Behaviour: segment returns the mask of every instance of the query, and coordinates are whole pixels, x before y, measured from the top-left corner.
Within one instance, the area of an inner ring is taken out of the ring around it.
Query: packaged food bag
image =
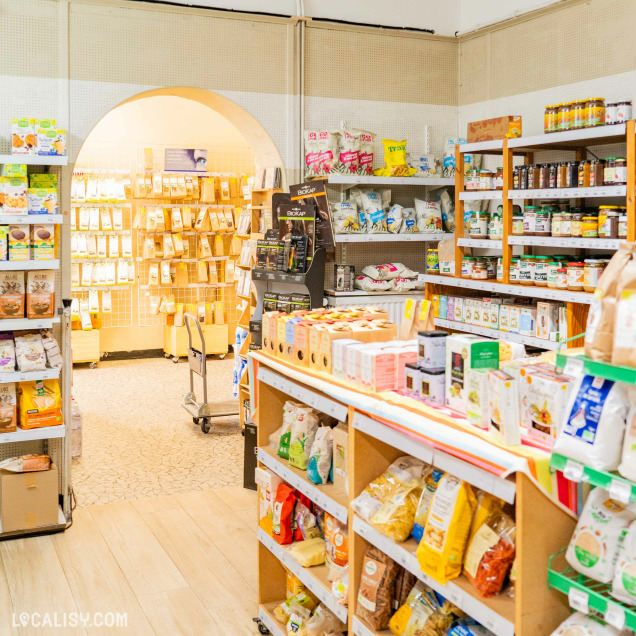
[[[52,379],[50,380],[39,380],[20,383],[19,408],[19,428],[26,429],[58,425],[63,423],[61,408],[61,395],[58,380]]]
[[[289,464],[302,470],[306,470],[309,460],[311,447],[319,426],[319,418],[310,407],[298,406],[292,424],[290,439],[289,454]]]
[[[289,636],[307,636],[307,623],[311,615],[311,611],[294,601],[290,602],[290,613],[286,628],[286,634]]]
[[[630,391],[631,405],[627,418],[621,458],[621,462],[618,468],[619,473],[624,477],[632,481],[636,481],[636,405],[634,405],[633,392]]]
[[[400,277],[409,278],[416,274],[407,268],[401,263],[388,263],[384,264],[372,266],[367,266],[362,270],[362,274],[377,280],[382,281],[386,280],[388,281]]]
[[[332,222],[335,234],[348,233],[360,233],[360,225],[358,221],[358,216],[357,203],[354,201],[347,201],[334,204],[332,210]]]
[[[286,598],[289,599],[298,594],[306,591],[306,587],[291,571],[287,570],[286,575]]]
[[[394,204],[390,209],[387,215],[386,220],[386,225],[388,233],[400,233],[402,230],[403,220],[403,216],[404,208],[400,205]]]
[[[291,401],[286,401],[283,407],[283,422],[281,428],[275,434],[278,440],[275,445],[277,446],[277,452],[279,456],[285,459],[289,459],[289,452],[291,433],[291,429],[296,413],[296,408],[302,405]],[[273,441],[271,436],[269,441]]]
[[[342,576],[348,564],[348,530],[347,525],[342,523],[330,514],[325,513],[325,560],[328,570],[328,580],[333,581]]]
[[[405,602],[390,619],[389,626],[391,633],[397,636],[409,636],[417,634],[445,634],[447,629],[452,625],[452,615],[443,612],[438,598],[433,591],[423,583],[418,581],[409,594]]]
[[[336,131],[320,131],[318,134],[318,152],[319,174],[323,175],[327,175],[334,171],[338,155],[338,149],[339,133]]]
[[[0,470],[18,473],[44,471],[49,470],[51,463],[51,459],[48,455],[40,454],[29,454],[16,457],[8,458],[0,462]]]
[[[470,541],[485,522],[486,523],[489,518],[494,515],[500,514],[503,510],[504,502],[493,495],[483,491],[476,492],[477,506],[471,525]]]
[[[361,200],[367,222],[367,233],[383,233],[387,231],[386,216],[383,206],[381,194],[374,190],[364,190],[361,194]]]
[[[393,604],[394,608],[398,608],[406,603],[409,595],[418,581],[417,577],[404,568],[401,568],[396,578],[395,587],[394,602]]]
[[[625,634],[612,626],[607,624],[595,616],[585,614],[577,612],[566,619],[550,636],[619,636],[619,634]]]
[[[414,520],[414,525],[412,533],[413,538],[419,543],[422,538],[429,509],[438,484],[445,472],[438,469],[432,469],[426,476],[424,480],[424,486],[418,504]]]
[[[16,431],[17,427],[17,408],[16,383],[4,383],[0,385],[0,433],[7,433]]]
[[[282,624],[287,624],[291,612],[290,607],[293,602],[312,611],[317,607],[318,602],[311,592],[304,590],[293,596],[288,598],[275,608],[274,611],[275,618]]]
[[[365,621],[372,629],[379,630],[386,629],[389,625],[389,620],[391,616],[394,591],[394,585],[398,570],[398,565],[389,557],[373,545],[367,545],[363,558],[359,589],[357,598],[356,615]]]
[[[442,232],[442,213],[439,203],[426,201],[415,198],[414,202],[415,206],[417,228],[420,233],[433,233]]]
[[[461,574],[464,557],[476,503],[475,495],[470,485],[449,474],[445,474],[440,481],[430,506],[422,539],[419,544],[416,553],[421,569],[442,585]]]
[[[340,130],[338,138],[338,160],[336,166],[336,171],[346,174],[357,174],[359,166],[360,144],[360,135],[353,131]]]
[[[554,448],[555,452],[590,466],[598,470],[616,470],[621,460],[621,452],[629,404],[625,387],[620,383],[585,375],[575,381],[565,413],[565,420],[558,434]]]
[[[615,500],[611,499],[608,492],[598,487],[590,492],[566,552],[566,560],[576,570],[582,574],[602,583],[612,582],[616,569],[616,562],[619,545],[627,528],[636,517],[636,508],[632,505],[627,506]]]
[[[294,508],[296,504],[296,498],[293,489],[283,482],[278,487],[273,507],[272,528],[272,536],[279,544],[284,545],[292,542],[293,534],[292,524]]]
[[[636,605],[636,521],[632,521],[629,526],[627,532],[619,545],[616,565],[616,569],[613,581],[611,594],[619,600],[632,606]]]
[[[636,310],[636,260],[632,257],[620,274],[616,294],[616,305],[612,354],[611,364],[636,367],[636,331],[633,320]]]
[[[366,291],[385,291],[391,288],[391,281],[381,280],[377,280],[365,275],[357,275],[354,280],[354,288]]]
[[[302,567],[308,567],[325,564],[325,540],[321,537],[315,537],[310,539],[301,541],[294,543],[292,547],[288,549],[288,554],[294,558]]]
[[[419,232],[417,225],[416,218],[416,213],[414,208],[402,208],[402,215],[403,219],[402,226],[400,232],[410,234]]]
[[[327,483],[331,470],[333,450],[333,439],[331,427],[323,426],[316,431],[316,435],[311,447],[309,460],[307,465],[308,477],[312,482],[319,485]]]
[[[306,624],[307,630],[307,636],[323,636],[326,634],[338,634],[345,630],[346,626],[324,605],[321,603],[315,610],[313,614]]]
[[[495,634],[485,627],[481,625],[474,619],[470,617],[464,617],[453,621],[450,629],[446,632],[447,636],[496,636]]]
[[[394,176],[405,177],[412,176],[417,170],[408,166],[406,156],[406,148],[407,140],[398,141],[387,139],[382,140],[384,151],[384,157],[386,166],[382,168],[372,171],[375,176]]]
[[[365,130],[355,130],[359,136],[359,143],[360,147],[359,152],[359,161],[358,174],[368,176],[372,175],[373,171],[374,150],[375,134]]]

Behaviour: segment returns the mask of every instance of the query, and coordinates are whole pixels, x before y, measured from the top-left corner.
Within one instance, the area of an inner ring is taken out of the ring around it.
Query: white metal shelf
[[[323,603],[343,622],[346,623],[348,614],[347,607],[340,605],[331,591],[331,584],[327,579],[327,569],[325,565],[308,568],[303,567],[293,557],[289,555],[288,551],[260,528],[258,528],[258,540],[290,571]]]
[[[4,225],[13,224],[62,224],[64,220],[64,214],[28,214],[24,215],[18,214],[0,214],[0,224]]]
[[[49,260],[39,260],[17,261],[0,261],[0,271],[35,270],[52,270],[59,269],[59,259],[51,259]]]
[[[590,249],[617,250],[626,239],[606,239],[596,238],[562,237],[517,236],[509,236],[508,241],[508,245],[527,245],[569,248]]]
[[[438,187],[455,186],[455,178],[427,177],[388,177],[372,176],[352,175],[330,174],[328,177],[328,184],[345,185],[404,185],[427,186]]]
[[[459,193],[459,200],[503,200],[503,193],[501,190],[495,191],[476,191],[465,191]]]
[[[502,250],[503,245],[502,240],[484,239],[480,239],[460,238],[456,240],[459,246],[488,249],[493,249]]]
[[[56,368],[48,368],[42,371],[22,372],[18,371],[10,372],[4,372],[0,373],[0,384],[41,380],[50,379],[57,379],[60,375],[60,369]]]
[[[377,531],[370,525],[355,515],[353,521],[353,531],[380,550],[414,575],[421,581],[446,598],[463,611],[499,636],[514,636],[514,622],[509,620],[496,611],[493,606],[506,608],[508,614],[514,615],[514,599],[501,597],[495,597],[491,599],[482,599],[478,597],[477,593],[463,576],[448,582],[444,585],[440,584],[421,570],[415,552],[417,545],[414,540],[409,540],[403,543],[399,544]]]
[[[71,207],[85,207],[92,208],[115,207],[132,207],[132,203],[128,202],[108,202],[106,201],[102,202],[98,202],[92,201],[90,202],[71,202]]]
[[[66,428],[62,423],[62,425],[43,427],[25,430],[18,428],[15,432],[0,434],[0,444],[5,443],[14,443],[48,439],[61,438],[65,436]]]
[[[494,329],[490,328],[477,326],[465,323],[436,318],[434,320],[435,326],[441,327],[453,330],[470,333],[492,338],[521,344],[549,350],[559,350],[559,342]]]
[[[403,433],[356,411],[353,420],[353,427],[368,435],[440,469],[458,477],[478,488],[487,492],[511,504],[515,502],[516,486],[515,481],[502,478],[472,464],[435,448],[428,444]]]
[[[427,274],[423,276],[425,282],[434,284],[450,286],[459,288],[474,289],[487,292],[538,298],[557,301],[590,304],[593,298],[593,294],[581,292],[572,292],[544,287],[518,285],[459,278],[449,276],[433,275]]]
[[[286,482],[309,498],[313,502],[343,523],[347,524],[348,512],[348,503],[346,493],[337,490],[333,484],[327,484],[320,486],[314,484],[308,480],[306,476],[307,472],[294,469],[277,457],[276,451],[272,448],[258,448],[258,461],[278,475]],[[334,496],[340,500],[336,500]]]
[[[564,131],[532,136],[513,138],[508,140],[508,148],[517,150],[525,148],[534,149],[538,148],[558,150],[581,147],[616,143],[625,142],[626,124],[619,124]]]
[[[76,234],[99,235],[104,235],[108,236],[115,235],[128,235],[132,233],[132,230],[73,230],[71,233],[72,236]]]
[[[508,198],[516,200],[525,199],[564,199],[587,198],[610,197],[626,197],[626,186],[622,185],[613,186],[588,187],[564,188],[508,190]]]
[[[53,324],[57,324],[61,321],[59,316],[54,316],[53,318],[47,319],[30,319],[26,318],[8,319],[4,319],[0,320],[0,331],[15,330],[42,329],[48,329],[52,328]]]
[[[430,242],[439,241],[454,236],[454,233],[398,233],[394,234],[388,233],[374,234],[360,233],[351,233],[349,234],[336,234],[335,239],[336,243],[358,243],[381,242]]]
[[[458,147],[461,153],[479,153],[485,151],[499,151],[503,152],[503,139],[497,139],[482,142],[478,142],[462,144]]]
[[[134,261],[133,257],[105,257],[83,258],[79,258],[71,257],[71,263],[78,263],[82,264],[93,263],[98,263],[107,261],[116,262],[132,262]]]
[[[68,156],[45,155],[14,154],[2,154],[0,157],[0,164],[21,164],[43,166],[66,166],[68,163]]]
[[[286,631],[279,622],[278,622],[273,614],[274,608],[280,603],[272,603],[259,605],[259,612],[258,616],[261,622],[269,631],[274,636],[286,636]],[[279,602],[282,603],[283,599]]]
[[[127,284],[113,285],[103,285],[81,286],[74,286],[71,288],[72,292],[79,291],[89,291],[93,290],[106,291],[113,291],[125,289],[134,283],[125,283]]]
[[[141,257],[137,257],[137,262],[179,262],[188,263],[205,262],[209,262],[222,261],[229,260],[230,256],[221,256],[219,257],[197,258],[173,258],[169,259],[155,258],[151,258],[145,259]]]

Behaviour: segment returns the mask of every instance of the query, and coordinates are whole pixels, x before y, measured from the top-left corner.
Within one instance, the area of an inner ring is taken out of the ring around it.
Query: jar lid
[[[631,105],[632,103],[632,101],[630,100],[621,100],[621,101],[616,103],[615,105],[622,104],[627,104]]]
[[[478,173],[490,173],[488,174],[492,173],[492,171],[488,169],[482,169],[478,171],[480,172]]]
[[[550,261],[546,264],[551,265],[559,265],[559,262],[557,261]]]
[[[597,216],[583,216],[583,221],[587,220],[596,221],[597,221]]]
[[[421,373],[426,375],[437,376],[441,375],[445,373],[445,370],[435,371],[429,370],[419,367]]]
[[[568,262],[567,265],[569,267],[580,267],[584,266],[584,263],[580,262]]]
[[[538,210],[538,206],[525,206],[524,209],[527,210]]]
[[[438,248],[428,248],[428,252],[438,252]]]
[[[556,270],[558,271],[556,272],[561,272],[565,273],[568,271],[564,268],[560,268]]]
[[[606,157],[605,160],[607,161],[614,160],[617,158],[615,157]]]
[[[512,258],[511,261],[512,263],[520,261],[519,260],[518,256],[517,258]]]
[[[546,261],[550,259],[552,257],[548,256],[534,256],[535,259],[539,260],[544,260]]]
[[[406,363],[404,367],[409,368],[413,370],[418,370],[419,368],[417,364],[415,363]]]
[[[430,330],[428,331],[420,331],[418,332],[418,336],[429,337],[447,337],[448,333],[444,331]]]
[[[596,263],[600,262],[599,260],[595,259],[584,259],[584,263]]]
[[[599,208],[599,210],[604,209],[611,210],[615,210],[620,209],[619,206],[611,205],[600,205]]]
[[[477,257],[469,256],[463,256],[462,260],[475,260],[476,258]]]
[[[626,158],[624,157],[615,157],[615,160],[618,161],[626,161]]]
[[[503,167],[498,167],[495,169],[500,170],[504,171],[503,170]]]

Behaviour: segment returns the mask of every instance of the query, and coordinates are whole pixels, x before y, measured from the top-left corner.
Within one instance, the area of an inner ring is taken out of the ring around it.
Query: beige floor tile
[[[246,489],[241,486],[230,486],[218,490],[215,494],[230,508],[236,512],[249,509],[255,511],[258,499],[256,491]]]
[[[174,495],[162,495],[158,496],[152,496],[130,501],[139,514],[144,514],[175,509],[180,509],[181,507],[177,499]]]
[[[156,636],[156,633],[145,616],[140,618],[128,618],[125,627],[121,626],[113,627],[87,627],[87,636]]]
[[[243,521],[246,527],[251,530],[256,534],[257,530],[257,514],[255,507],[251,509],[242,510],[235,512]]]
[[[208,610],[214,620],[225,630],[221,633],[235,636],[253,636],[258,633],[253,618],[258,616],[258,607],[257,603],[243,603],[243,604],[232,606],[225,606]]]
[[[90,513],[134,592],[138,597],[143,594],[152,594],[187,587],[186,581],[168,556],[134,507],[129,503],[116,503],[91,508]]]
[[[13,627],[13,605],[8,584],[2,559],[0,555],[0,634],[5,634],[13,636],[18,633],[17,629]]]

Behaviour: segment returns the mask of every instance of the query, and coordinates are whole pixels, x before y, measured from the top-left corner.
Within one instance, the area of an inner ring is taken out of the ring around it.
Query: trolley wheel
[[[261,623],[258,624],[259,633],[265,635],[270,634],[270,633],[266,626]]]
[[[204,434],[208,434],[210,431],[211,427],[211,423],[209,418],[200,418],[201,420],[201,429]]]
[[[175,363],[175,364],[179,362],[179,357],[177,356],[173,356],[172,358],[172,362]]]
[[[164,356],[166,359],[170,359],[171,355],[169,353],[165,352],[164,351]]]
[[[97,362],[90,362],[89,364],[89,368],[94,369],[97,367]]]

